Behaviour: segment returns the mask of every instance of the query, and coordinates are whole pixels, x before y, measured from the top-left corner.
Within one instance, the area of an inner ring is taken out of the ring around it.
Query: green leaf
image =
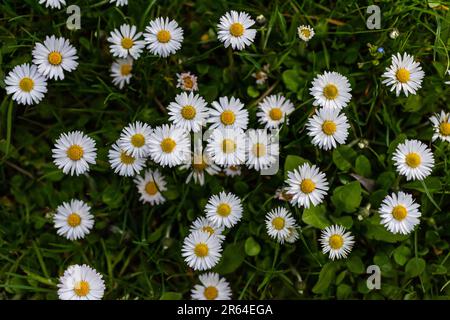
[[[309,163],[309,161],[299,156],[293,155],[288,155],[286,158],[284,166],[284,172],[285,178],[287,178],[287,174],[288,172],[298,168],[300,166],[305,163]]]
[[[247,92],[248,96],[250,96],[252,98],[257,98],[259,95],[260,94],[258,90],[253,86],[248,86],[247,88]]]
[[[339,299],[347,299],[351,297],[353,291],[351,287],[349,285],[345,284],[342,284],[337,287],[336,296]]]
[[[336,224],[341,225],[347,229],[349,229],[352,227],[353,223],[353,218],[350,216],[346,216],[336,217],[332,216],[330,217],[334,224]]]
[[[286,87],[291,91],[296,92],[299,88],[299,82],[301,81],[300,74],[295,70],[285,70],[282,75],[282,79]]]
[[[361,155],[356,158],[355,167],[355,172],[360,175],[366,177],[370,177],[372,173],[371,165],[369,160],[368,159],[368,158],[363,155]]]
[[[320,272],[318,281],[317,282],[314,286],[312,290],[313,292],[317,294],[324,293],[329,289],[330,285],[334,279],[336,274],[337,268],[336,264],[332,262],[329,262],[323,266]]]
[[[402,245],[395,249],[393,253],[394,259],[396,263],[402,266],[406,263],[411,253],[411,252],[410,248],[404,245]]]
[[[342,171],[348,171],[352,166],[353,161],[356,156],[356,152],[352,149],[346,145],[342,145],[335,149],[333,151],[332,155],[333,161],[337,168],[341,170]]]
[[[326,209],[323,205],[318,205],[320,206],[311,207],[307,209],[304,209],[302,216],[302,221],[309,225],[310,225],[316,228],[323,229],[330,225],[330,223],[328,219],[327,219],[325,215]]]
[[[243,243],[235,243],[233,244],[229,244],[225,249],[222,256],[220,263],[216,266],[215,271],[220,274],[228,274],[233,272],[241,265],[245,258],[245,254],[244,247]]]
[[[182,298],[182,294],[178,292],[165,292],[161,295],[160,300],[181,300]]]
[[[428,190],[431,194],[442,190],[442,184],[439,177],[427,177],[427,178],[423,180],[424,184],[425,183]],[[421,181],[412,181],[414,182],[407,183],[403,185],[403,188],[408,189],[410,189],[422,192],[426,192],[426,191]]]
[[[358,181],[354,181],[343,186],[337,187],[333,192],[332,201],[335,206],[338,210],[343,211],[349,213],[355,212],[360,205],[362,198],[361,193],[362,191],[360,183]]]
[[[410,259],[406,265],[405,269],[406,275],[410,278],[416,277],[423,273],[424,269],[425,271],[426,264],[425,260],[421,258],[417,258],[415,257],[411,259]]]
[[[245,251],[248,256],[257,256],[260,252],[261,248],[258,242],[255,241],[253,237],[248,237],[245,243]]]
[[[350,272],[358,274],[361,274],[365,272],[365,269],[364,264],[360,257],[353,255],[352,255],[347,259],[346,264]]]

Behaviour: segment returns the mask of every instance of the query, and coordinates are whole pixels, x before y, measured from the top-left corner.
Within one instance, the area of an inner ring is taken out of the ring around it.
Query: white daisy
[[[430,119],[433,125],[434,133],[432,139],[432,141],[434,141],[438,139],[438,138],[444,141],[450,142],[450,113],[446,113],[442,109],[439,115],[439,113],[434,114]]]
[[[63,170],[63,173],[77,176],[85,172],[89,171],[89,164],[95,164],[96,152],[95,141],[80,131],[72,131],[74,132],[64,133],[56,140],[55,147],[52,151],[55,165],[59,168]]]
[[[110,3],[116,3],[116,5],[117,7],[122,6],[128,5],[128,0],[110,0]]]
[[[91,208],[83,201],[73,199],[69,202],[63,202],[63,204],[57,207],[57,211],[53,218],[54,225],[57,230],[57,234],[63,236],[69,240],[75,240],[84,238],[88,234],[89,234],[94,224],[94,216],[90,212]]]
[[[246,152],[247,154],[247,165],[249,168],[253,168],[258,171],[264,170],[269,168],[278,160],[279,152],[279,146],[278,142],[273,142],[273,137],[267,134],[266,130],[262,129],[252,129],[247,131],[247,140],[246,144],[247,148]]]
[[[190,154],[190,137],[186,131],[171,125],[161,125],[163,126],[156,127],[150,137],[150,155],[153,161],[164,167],[167,166],[172,167],[183,164]]]
[[[190,228],[190,232],[199,231],[207,232],[211,235],[215,235],[221,242],[225,240],[225,236],[221,234],[224,230],[224,226],[220,226],[220,227],[217,226],[205,217],[198,217],[192,224]]]
[[[72,265],[65,271],[63,276],[60,277],[58,287],[58,295],[60,300],[101,300],[104,294],[105,285],[101,275],[94,269],[84,264],[82,265]]]
[[[406,180],[422,180],[431,174],[434,164],[434,156],[430,149],[423,143],[417,140],[406,140],[405,142],[398,145],[393,155],[393,159],[397,170],[400,174],[406,176]]]
[[[315,33],[313,28],[309,25],[302,25],[297,28],[298,35],[300,39],[306,42],[307,42],[314,37]]]
[[[268,235],[282,244],[283,244],[286,239],[290,237],[292,242],[293,236],[293,228],[295,231],[296,226],[296,222],[289,211],[282,207],[277,207],[266,214],[266,227]]]
[[[295,110],[293,105],[290,100],[280,95],[272,95],[265,98],[258,106],[259,111],[257,113],[258,120],[260,124],[265,125],[266,128],[277,128],[284,122],[288,123],[288,116]]]
[[[150,148],[150,139],[152,132],[152,130],[148,124],[138,121],[130,124],[122,130],[118,143],[119,147],[132,156],[141,158],[148,156]]]
[[[350,126],[344,113],[340,114],[339,109],[327,108],[318,108],[312,117],[310,117],[306,125],[308,130],[307,134],[312,138],[312,143],[322,149],[329,150],[337,147],[338,144],[344,144],[348,136],[348,130]]]
[[[221,169],[211,161],[206,153],[202,155],[198,154],[194,154],[187,162],[187,163],[182,166],[181,169],[187,169],[192,168],[192,169],[187,178],[185,183],[189,183],[193,177],[194,182],[199,184],[203,186],[205,182],[205,172],[212,176],[215,175],[221,171]]]
[[[210,129],[221,128],[226,128],[239,129],[246,130],[248,123],[248,111],[240,101],[238,98],[231,97],[229,100],[227,97],[220,97],[219,101],[215,101],[211,104],[213,108],[210,108],[209,117],[207,121],[208,123],[212,123]]]
[[[147,47],[152,54],[160,56],[164,58],[169,56],[169,55],[173,54],[181,48],[181,44],[183,40],[183,29],[179,27],[177,22],[168,18],[163,18],[161,17],[154,20],[150,21],[149,26],[146,27],[144,35],[145,41],[148,46]]]
[[[391,86],[391,92],[395,90],[397,98],[402,90],[407,97],[409,93],[416,94],[416,91],[421,88],[422,80],[425,74],[422,70],[420,63],[414,61],[414,57],[406,53],[402,57],[400,53],[396,53],[398,54],[392,56],[392,62],[390,67],[386,68],[386,72],[381,76],[386,79],[381,82],[387,85],[387,86]]]
[[[231,45],[234,50],[243,50],[247,46],[252,44],[256,35],[256,30],[249,28],[254,25],[255,21],[251,19],[247,13],[243,12],[238,12],[233,10],[228,12],[220,18],[220,22],[218,25],[218,39],[224,43],[225,48]]]
[[[398,192],[397,194],[393,193],[385,197],[379,210],[381,219],[380,223],[385,226],[387,230],[395,234],[400,233],[405,235],[411,233],[414,229],[414,227],[420,223],[419,218],[421,214],[419,210],[420,205],[415,203],[411,195],[403,192]]]
[[[351,99],[351,87],[348,79],[344,76],[336,72],[329,72],[325,71],[324,74],[316,76],[312,83],[312,87],[310,89],[310,93],[314,98],[315,100],[313,104],[315,106],[329,107],[334,108],[341,109],[347,105]]]
[[[55,8],[59,9],[63,6],[61,5],[66,5],[66,4],[65,0],[39,0],[40,5],[41,4],[45,3],[45,6],[48,8]]]
[[[119,87],[119,89],[123,89],[123,88],[125,84],[129,84],[132,77],[132,74],[133,60],[130,56],[125,59],[118,59],[112,64],[111,68],[111,72],[110,74],[113,79],[112,80],[113,84]]]
[[[288,194],[292,194],[291,204],[296,205],[299,207],[304,206],[305,208],[309,208],[311,204],[315,206],[321,203],[329,188],[325,174],[319,171],[319,168],[314,165],[310,165],[307,162],[296,169],[288,172],[288,177],[287,181],[288,187]]]
[[[144,177],[138,176],[135,179],[135,183],[140,194],[140,200],[144,203],[149,203],[152,205],[158,205],[164,203],[166,200],[161,193],[167,190],[166,186],[166,182],[164,177],[157,168],[156,170],[150,170],[150,169],[145,172]]]
[[[112,147],[109,151],[108,156],[111,167],[115,172],[121,176],[134,176],[140,172],[145,166],[145,158],[134,157],[132,156],[124,150],[119,147],[118,142],[117,142],[112,145]]]
[[[322,246],[322,251],[324,254],[329,253],[329,258],[333,260],[335,259],[346,258],[349,253],[350,253],[355,242],[354,239],[350,232],[346,232],[345,228],[339,225],[333,225],[323,229],[321,235],[320,242]]]
[[[226,226],[224,227],[230,228],[236,224],[241,220],[243,212],[243,208],[240,199],[235,195],[231,193],[227,193],[222,191],[217,195],[211,196],[205,208],[206,217],[214,224],[219,227]]]
[[[130,56],[134,59],[138,59],[140,56],[145,46],[145,41],[141,40],[142,32],[136,32],[137,28],[133,25],[123,24],[118,28],[120,29],[115,29],[110,33],[110,37],[107,39],[110,44],[110,51],[113,56],[121,58],[126,58]]]
[[[189,72],[185,72],[180,74],[177,73],[177,88],[181,88],[182,90],[189,91],[196,91],[198,90],[197,77]]]
[[[245,135],[242,130],[224,129],[214,129],[208,141],[206,151],[211,159],[218,165],[226,166],[243,164],[245,161]]]
[[[206,107],[207,104],[203,98],[197,94],[191,93],[182,92],[175,97],[175,101],[170,103],[168,108],[168,112],[170,116],[169,120],[173,122],[175,126],[183,129],[187,131],[199,132],[204,125],[208,116],[208,110]]]
[[[207,273],[199,276],[199,278],[201,285],[196,284],[192,290],[192,300],[231,300],[231,290],[228,282],[224,278],[220,278],[218,273]]]
[[[68,40],[62,37],[57,38],[53,35],[50,37],[47,36],[43,44],[41,43],[37,43],[32,51],[33,59],[33,63],[37,65],[39,72],[50,79],[64,79],[64,71],[70,72],[76,69],[78,65],[77,58],[78,60],[76,49],[72,46]]]
[[[31,105],[39,102],[43,99],[44,95],[47,91],[47,83],[45,77],[38,72],[36,65],[31,65],[25,64],[15,66],[14,69],[9,72],[5,79],[6,89],[7,94],[13,94],[12,99],[16,101],[20,104]]]
[[[189,267],[195,270],[207,270],[212,268],[217,265],[221,257],[221,253],[222,249],[220,240],[215,235],[211,235],[207,232],[199,231],[194,231],[185,238],[182,249],[182,256]]]
[[[241,167],[236,165],[232,165],[230,166],[226,166],[224,169],[224,173],[228,176],[234,177],[236,176],[240,176],[242,172],[241,171]]]

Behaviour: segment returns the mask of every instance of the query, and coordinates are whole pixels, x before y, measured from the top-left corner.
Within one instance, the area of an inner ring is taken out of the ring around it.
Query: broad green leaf
[[[305,163],[309,163],[309,161],[299,156],[295,155],[288,155],[286,158],[284,166],[284,172],[285,178],[287,178],[287,174],[288,172],[298,168],[300,166]]]
[[[346,145],[342,145],[335,149],[333,151],[332,155],[333,161],[337,168],[341,170],[342,171],[348,171],[352,166],[354,159],[356,156],[356,152],[352,149]]]
[[[350,272],[358,274],[361,274],[365,272],[365,267],[363,262],[360,257],[359,257],[355,255],[351,255],[346,261],[346,264]]]
[[[402,245],[395,249],[393,254],[395,262],[400,265],[403,266],[408,260],[411,253],[411,252],[410,248],[404,245]]]
[[[410,259],[406,265],[405,269],[406,275],[410,278],[416,277],[423,273],[425,269],[426,265],[425,259],[413,257],[415,258]]]
[[[326,208],[322,205],[318,205],[320,206],[311,207],[307,209],[304,209],[302,216],[302,221],[309,225],[310,225],[316,228],[323,229],[330,225],[330,223],[325,214],[326,210]]]
[[[287,70],[282,73],[282,79],[286,87],[291,91],[296,92],[299,88],[299,83],[301,79],[300,76],[299,72],[295,70]]]
[[[220,274],[228,274],[233,272],[241,265],[245,258],[245,252],[243,243],[234,243],[226,246],[225,250],[223,252],[222,258],[219,264],[216,266],[215,271]]]
[[[317,282],[314,286],[312,290],[313,292],[317,294],[324,293],[329,289],[332,282],[335,279],[337,268],[336,264],[333,262],[329,262],[323,266],[320,272],[318,281]]]
[[[371,165],[369,160],[368,159],[368,158],[363,155],[359,155],[356,159],[355,166],[355,172],[360,175],[364,177],[370,177],[372,173]]]
[[[261,250],[261,248],[258,242],[257,243],[253,237],[248,237],[245,243],[245,251],[248,256],[255,256],[259,254]]]
[[[360,205],[362,199],[361,192],[362,192],[360,183],[358,181],[354,181],[343,186],[338,187],[333,191],[332,200],[333,203],[338,210],[343,211],[349,213],[355,212]]]

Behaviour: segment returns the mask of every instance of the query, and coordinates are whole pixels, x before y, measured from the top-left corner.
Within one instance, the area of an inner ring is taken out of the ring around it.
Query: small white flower
[[[192,169],[187,178],[185,183],[189,183],[193,178],[195,183],[199,183],[202,187],[205,182],[205,172],[212,176],[215,175],[221,171],[221,169],[211,161],[206,153],[202,155],[198,154],[194,154],[192,158],[187,161],[187,163],[182,166],[181,169],[187,169],[192,168]]]
[[[94,224],[94,216],[90,212],[91,208],[84,201],[73,199],[69,202],[63,202],[63,204],[57,207],[56,211],[57,211],[53,218],[54,225],[57,230],[57,234],[71,240],[83,239],[88,234],[89,234]]]
[[[166,182],[164,177],[157,168],[156,170],[147,170],[144,175],[144,178],[138,175],[135,179],[135,183],[140,194],[140,200],[144,203],[149,203],[152,205],[158,205],[164,203],[166,200],[161,193],[167,190],[166,186]]]
[[[30,105],[38,103],[42,100],[47,90],[47,83],[45,77],[39,73],[35,65],[25,64],[15,66],[14,69],[9,72],[5,79],[6,89],[7,94],[13,94],[12,99],[18,102],[19,104]]]
[[[296,226],[288,229],[289,233],[285,239],[286,242],[291,244],[296,242],[298,240],[299,236],[299,234],[297,230],[297,226]]]
[[[397,98],[402,90],[407,97],[409,93],[415,95],[417,90],[421,88],[421,84],[425,74],[422,70],[420,63],[414,61],[414,57],[404,52],[403,57],[398,52],[397,55],[393,55],[390,67],[386,68],[386,72],[381,76],[386,79],[381,82],[391,87],[391,92],[395,90]]]
[[[302,25],[297,28],[298,35],[300,39],[306,42],[307,42],[314,37],[315,33],[313,28],[309,25]]]
[[[122,130],[122,132],[118,141],[118,146],[131,156],[140,158],[148,156],[150,148],[150,139],[152,132],[152,130],[148,124],[137,121],[130,124]]]
[[[258,120],[260,124],[265,125],[266,128],[277,128],[286,121],[286,125],[288,122],[288,116],[295,110],[294,106],[290,100],[280,95],[272,95],[265,98],[258,106],[259,111],[257,113]]]
[[[94,269],[86,265],[71,265],[60,278],[58,286],[58,295],[60,300],[101,300],[104,294],[105,286],[102,276]]]
[[[216,164],[224,166],[237,165],[245,163],[245,135],[242,130],[224,129],[214,129],[209,139],[206,150],[209,156]]]
[[[59,168],[63,170],[63,173],[77,176],[85,172],[89,171],[89,164],[95,164],[96,152],[95,141],[91,138],[87,136],[82,132],[78,131],[73,131],[75,132],[64,133],[56,140],[55,147],[52,151],[55,165]]]
[[[231,290],[228,282],[224,278],[220,278],[218,273],[207,273],[199,276],[199,278],[201,285],[196,284],[192,290],[192,300],[231,300]]]
[[[187,131],[199,132],[206,122],[206,118],[208,117],[208,110],[206,107],[207,104],[203,98],[197,94],[191,93],[182,92],[175,97],[175,102],[171,102],[168,108],[168,112],[170,116],[169,120],[173,122],[175,126],[183,129]]]
[[[379,211],[381,219],[380,223],[385,226],[387,230],[395,234],[400,233],[405,235],[411,233],[414,229],[414,227],[420,223],[419,219],[421,215],[419,211],[420,205],[415,203],[411,195],[403,192],[398,192],[397,194],[393,193],[389,196],[385,197]]]
[[[318,167],[305,163],[298,168],[288,172],[287,184],[289,185],[287,193],[292,195],[291,204],[298,205],[298,207],[304,206],[305,208],[309,208],[311,204],[315,206],[323,202],[323,198],[327,193],[329,187],[324,173],[320,172]]]
[[[422,180],[431,174],[434,164],[434,159],[433,154],[427,146],[418,140],[406,140],[405,142],[398,145],[393,155],[393,159],[397,170],[400,174],[406,176],[406,180]]]
[[[241,171],[241,167],[236,165],[230,165],[232,166],[227,166],[224,168],[224,172],[226,175],[231,177],[240,176],[242,172]]]
[[[246,149],[247,157],[246,155],[248,168],[253,168],[258,171],[265,170],[271,167],[278,160],[279,152],[279,146],[278,142],[273,141],[273,137],[267,134],[266,130],[262,129],[252,129],[247,132],[247,151]]]
[[[55,8],[59,9],[63,6],[61,5],[66,5],[66,4],[65,0],[39,0],[40,5],[41,4],[45,3],[45,5],[48,9],[49,7],[53,9]]]
[[[110,0],[110,3],[116,3],[116,5],[117,7],[122,6],[128,5],[128,0]]]
[[[350,232],[346,232],[345,228],[339,225],[333,225],[323,229],[321,235],[320,242],[322,246],[322,250],[324,254],[329,253],[329,258],[333,260],[336,259],[346,258],[349,253],[350,253],[355,242],[354,239]]]
[[[221,257],[221,253],[222,249],[220,240],[214,235],[210,235],[209,233],[201,231],[194,231],[185,238],[182,249],[182,256],[189,267],[195,270],[207,270],[212,268],[217,265]]]
[[[252,77],[255,78],[255,81],[257,85],[262,85],[267,81],[268,77],[267,73],[265,71],[261,70],[258,71],[251,74]]]
[[[450,113],[447,113],[442,110],[439,115],[439,113],[434,114],[430,119],[433,125],[434,133],[432,139],[432,141],[434,141],[438,139],[438,138],[444,141],[450,142]]]
[[[351,99],[351,87],[348,79],[344,76],[336,72],[331,72],[325,71],[324,74],[316,76],[312,83],[312,87],[310,89],[310,94],[314,97],[315,101],[313,103],[314,106],[318,106],[334,108],[341,109],[347,105]]]
[[[398,29],[396,28],[395,28],[389,33],[389,37],[394,40],[395,39],[400,35],[400,33]]]
[[[118,28],[120,29],[115,29],[110,33],[110,37],[107,39],[110,44],[110,51],[113,56],[121,58],[126,58],[130,56],[134,59],[138,59],[140,56],[146,43],[142,40],[138,40],[142,37],[142,32],[136,32],[137,28],[133,25],[123,24]]]
[[[47,36],[43,44],[41,43],[37,43],[32,51],[33,59],[33,63],[37,65],[39,72],[50,79],[64,79],[64,71],[70,72],[76,69],[78,65],[77,59],[78,58],[76,49],[71,45],[69,41],[62,37],[57,38],[53,35],[50,37]]]
[[[248,111],[240,101],[238,98],[231,97],[229,100],[227,97],[220,97],[218,101],[211,102],[212,108],[210,108],[209,117],[207,121],[208,123],[212,123],[210,129],[221,128],[226,128],[239,129],[246,130],[248,123]]]
[[[187,132],[182,129],[167,125],[163,125],[155,128],[150,138],[150,153],[152,160],[164,167],[167,166],[172,167],[183,164],[186,160],[190,153],[190,138]]]
[[[123,88],[125,84],[129,84],[132,77],[132,74],[133,60],[130,56],[125,59],[118,59],[112,64],[111,68],[111,72],[110,74],[113,79],[112,80],[113,84],[119,87],[119,89],[123,89]]]
[[[308,132],[307,134],[312,138],[312,143],[322,149],[329,150],[337,147],[338,144],[344,144],[348,136],[348,130],[350,126],[345,115],[340,113],[339,109],[327,108],[321,108],[316,110],[315,116],[310,117],[306,125]]]
[[[220,18],[220,22],[218,25],[218,39],[224,43],[225,48],[231,45],[234,50],[243,50],[247,46],[252,44],[256,35],[256,30],[250,28],[255,22],[247,13],[243,12],[238,12],[233,10],[228,12]]]
[[[179,27],[177,22],[168,18],[160,18],[150,21],[149,26],[146,27],[144,35],[145,41],[148,46],[147,47],[152,54],[160,56],[164,58],[169,56],[169,55],[173,54],[181,48],[181,44],[183,40],[183,29]]]
[[[134,157],[118,146],[118,141],[112,145],[112,147],[109,151],[108,156],[111,167],[115,172],[121,176],[134,176],[140,172],[144,168],[145,164],[145,158]]]
[[[197,91],[198,89],[197,76],[194,75],[189,72],[185,72],[180,74],[177,73],[177,88],[181,88],[182,90],[189,91]]]
[[[204,217],[198,217],[193,223],[190,228],[190,232],[199,231],[207,232],[211,235],[215,235],[221,242],[225,240],[225,236],[221,234],[224,230],[224,226],[219,227],[206,218]]]
[[[282,207],[277,207],[271,211],[266,214],[266,227],[268,235],[276,240],[282,244],[290,237],[291,242],[294,237],[294,231],[296,227],[296,222],[289,211]]]
[[[221,192],[220,191],[219,195],[215,195],[211,196],[205,208],[206,217],[214,224],[219,227],[226,226],[224,227],[230,228],[237,224],[242,218],[243,208],[240,199],[235,195],[231,193]]]

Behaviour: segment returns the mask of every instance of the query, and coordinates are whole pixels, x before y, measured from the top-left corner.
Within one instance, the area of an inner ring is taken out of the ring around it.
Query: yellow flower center
[[[184,87],[188,89],[192,89],[192,88],[194,84],[194,83],[190,76],[185,76],[183,79],[183,83]]]
[[[335,122],[329,120],[325,120],[322,125],[322,131],[327,135],[333,135],[336,131],[337,127],[335,123]]]
[[[274,107],[276,108],[272,108],[269,113],[270,118],[275,121],[279,121],[283,116],[283,112],[282,112],[281,108]]]
[[[315,184],[312,180],[307,178],[307,179],[302,180],[301,185],[300,183],[300,188],[303,193],[307,194],[313,192],[315,189]]]
[[[450,123],[448,122],[442,122],[440,125],[440,133],[444,136],[449,136],[450,134]]]
[[[225,203],[221,203],[217,208],[217,212],[220,216],[225,217],[229,216],[231,212],[231,206]]]
[[[396,77],[399,82],[404,83],[408,82],[410,79],[410,73],[407,69],[403,68],[399,68],[396,73]]]
[[[129,49],[134,45],[134,43],[132,39],[127,37],[125,37],[121,40],[121,44],[123,48],[128,50]]]
[[[407,214],[407,211],[405,207],[401,205],[398,205],[394,207],[392,211],[392,215],[397,221],[401,221],[406,218]]]
[[[171,39],[171,35],[169,31],[165,30],[160,30],[157,34],[157,40],[161,43],[166,43],[170,41]]]
[[[200,39],[202,42],[205,42],[209,40],[209,35],[206,33],[202,35]]]
[[[122,64],[120,70],[122,76],[127,76],[131,73],[132,69],[132,65],[130,64]]]
[[[212,300],[216,299],[218,295],[218,291],[216,287],[210,286],[208,287],[206,287],[204,291],[204,295],[207,300]]]
[[[222,143],[222,149],[224,153],[233,153],[236,149],[236,143],[231,139],[224,139]]]
[[[81,218],[79,214],[75,213],[71,213],[67,218],[67,223],[72,227],[76,227],[80,225],[81,223]]]
[[[152,196],[156,194],[157,194],[158,190],[156,183],[153,181],[149,181],[145,186],[145,190],[148,194]]]
[[[226,111],[223,111],[220,117],[221,121],[224,125],[232,125],[235,121],[235,115],[233,111],[229,110],[224,110]]]
[[[82,147],[78,145],[74,144],[75,145],[70,146],[67,151],[67,155],[72,161],[76,161],[80,160],[83,156],[84,152]]]
[[[329,100],[334,100],[338,95],[338,87],[333,84],[328,84],[324,87],[323,92],[324,96]]]
[[[135,158],[134,157],[127,154],[126,152],[122,151],[120,157],[122,163],[128,165],[133,164],[135,160]]]
[[[232,36],[233,35],[235,37],[239,37],[243,35],[244,31],[244,26],[240,23],[236,22],[231,25],[229,30]]]
[[[263,144],[261,143],[257,143],[253,145],[252,151],[255,156],[259,158],[265,156],[266,152],[266,146]]]
[[[300,31],[302,35],[306,38],[309,38],[311,34],[310,30],[306,28],[302,28]]]
[[[86,281],[80,281],[76,283],[74,287],[75,294],[80,297],[82,297],[87,296],[90,291],[90,287],[88,282]]]
[[[196,245],[194,249],[194,252],[197,257],[204,257],[208,255],[209,249],[207,245],[203,243],[200,243]]]
[[[20,80],[19,85],[20,89],[25,92],[30,92],[34,87],[34,82],[31,78],[27,77],[25,77]]]
[[[414,152],[407,154],[405,160],[407,165],[412,168],[417,168],[421,163],[421,159],[420,155]]]
[[[62,61],[62,55],[58,52],[54,51],[49,53],[48,58],[49,63],[53,65],[60,65]]]
[[[196,115],[196,109],[191,105],[185,105],[181,110],[181,114],[184,119],[188,120],[192,120]]]
[[[145,143],[145,138],[142,134],[138,133],[136,134],[134,134],[131,138],[131,144],[135,147],[139,148],[143,146]]]
[[[285,219],[281,217],[277,217],[273,219],[272,222],[273,227],[277,230],[282,230],[284,228],[285,224]]]
[[[202,231],[207,232],[211,235],[215,234],[214,233],[214,229],[212,227],[208,226],[204,226],[202,229]]]
[[[176,143],[173,139],[169,138],[164,138],[166,139],[163,139],[160,145],[163,152],[167,153],[171,153],[174,149],[176,147]]]
[[[344,240],[342,236],[338,234],[333,234],[329,239],[329,244],[332,249],[337,250],[341,248],[343,246]]]

